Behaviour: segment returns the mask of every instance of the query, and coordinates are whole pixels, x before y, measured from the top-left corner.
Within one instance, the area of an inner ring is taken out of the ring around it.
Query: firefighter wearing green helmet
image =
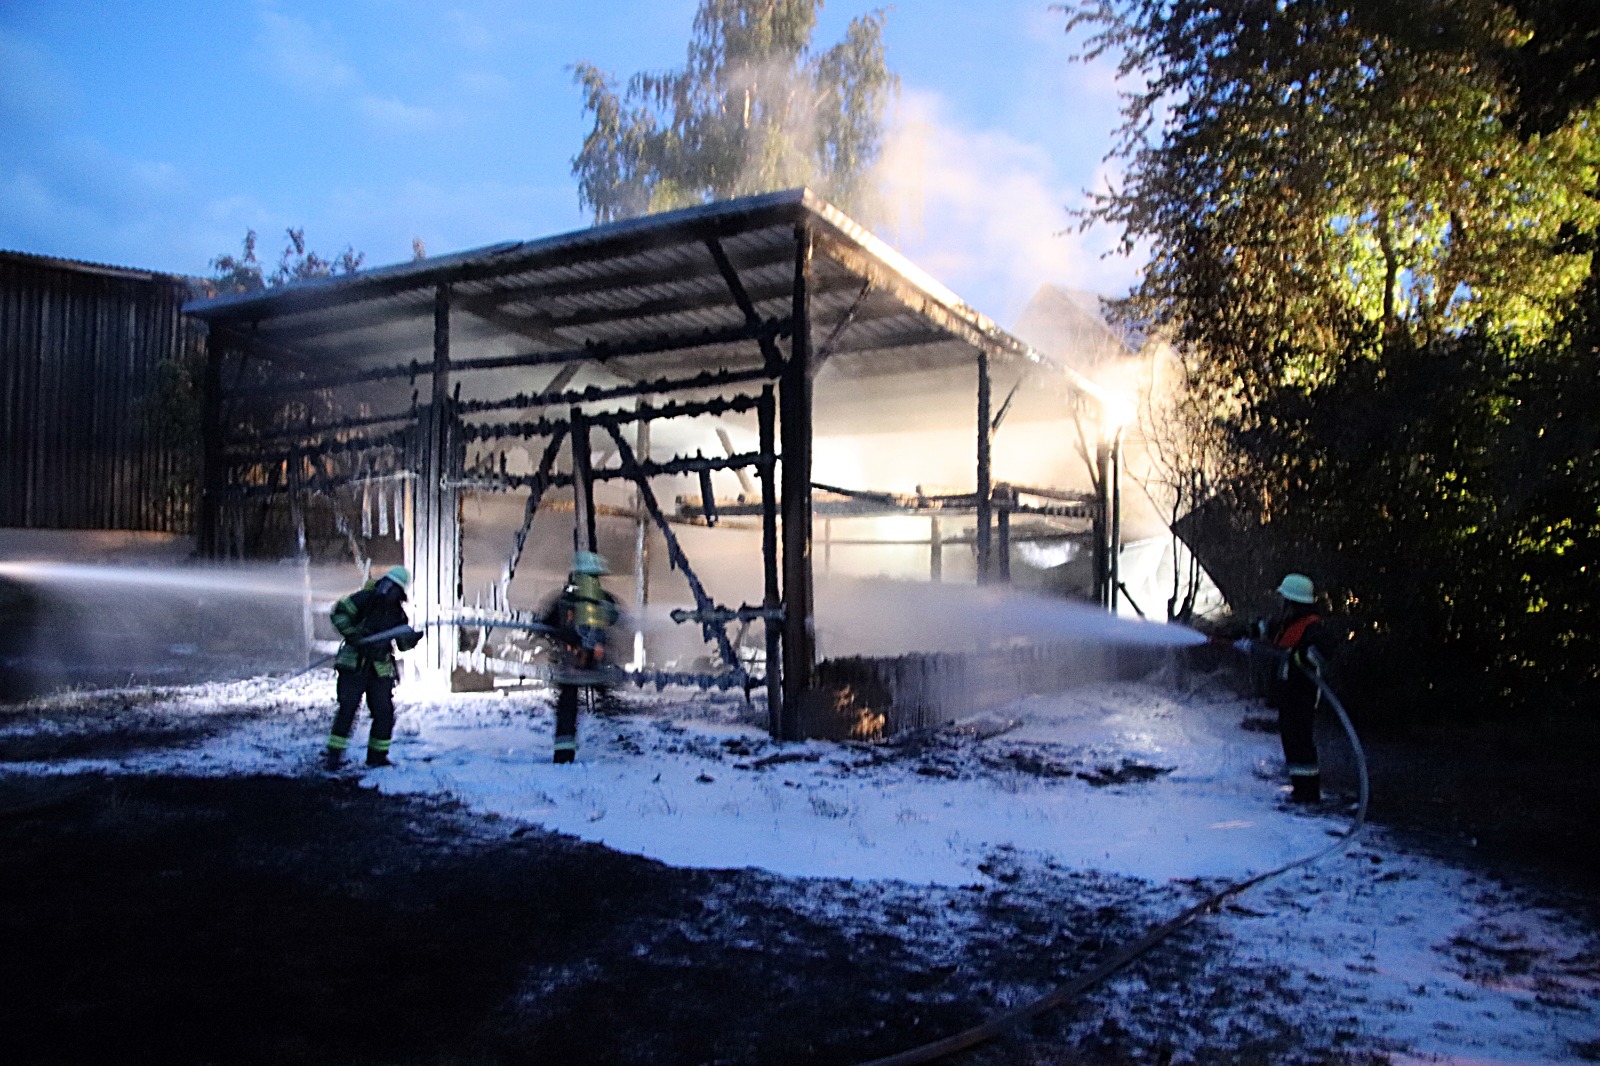
[[[577,747],[577,723],[580,688],[594,682],[595,675],[608,666],[607,653],[610,629],[619,621],[620,613],[616,600],[603,586],[601,578],[609,573],[605,559],[593,551],[577,551],[564,588],[545,611],[544,623],[554,629],[561,644],[555,665],[558,690],[553,759],[555,763],[575,762]]]
[[[1258,623],[1258,638],[1237,640],[1235,647],[1249,654],[1262,653],[1268,661],[1266,700],[1278,713],[1279,729],[1290,785],[1290,800],[1296,803],[1318,803],[1321,798],[1321,774],[1314,734],[1315,712],[1322,699],[1318,681],[1326,666],[1331,646],[1330,634],[1317,607],[1314,582],[1303,573],[1286,574],[1275,591],[1281,600],[1276,617]]]
[[[368,581],[363,588],[338,601],[331,613],[332,624],[344,640],[335,658],[337,711],[326,745],[325,764],[331,770],[339,768],[346,754],[359,705],[364,697],[372,719],[365,764],[370,767],[388,766],[395,717],[392,693],[398,677],[395,650],[406,651],[418,644],[422,634],[411,627],[404,606],[411,573],[403,566],[393,566],[379,579]]]

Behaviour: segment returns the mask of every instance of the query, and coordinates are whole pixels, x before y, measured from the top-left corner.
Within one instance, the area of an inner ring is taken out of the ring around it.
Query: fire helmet
[[[592,575],[606,575],[610,572],[604,557],[597,553],[589,551],[577,551],[574,556],[573,572],[577,574]]]
[[[397,565],[390,568],[384,576],[396,584],[403,590],[408,590],[411,579],[410,571],[405,566]]]
[[[1313,582],[1308,576],[1297,573],[1290,573],[1284,577],[1276,591],[1281,597],[1292,602],[1303,604],[1312,604],[1315,600],[1315,592]]]

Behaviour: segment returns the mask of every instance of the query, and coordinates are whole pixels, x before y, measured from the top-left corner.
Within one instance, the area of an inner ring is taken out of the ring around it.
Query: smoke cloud
[[[1104,257],[1115,241],[1107,234],[1080,233],[1069,211],[1083,202],[1083,190],[1062,178],[1046,148],[1000,131],[971,129],[949,118],[942,97],[928,91],[907,91],[898,102],[879,166],[879,186],[885,209],[884,235],[912,259],[978,309],[1003,323],[1010,323],[1042,283],[1112,294],[1127,290],[1137,273],[1132,259],[1122,256]],[[1110,181],[1113,175],[1102,165],[1097,182]]]

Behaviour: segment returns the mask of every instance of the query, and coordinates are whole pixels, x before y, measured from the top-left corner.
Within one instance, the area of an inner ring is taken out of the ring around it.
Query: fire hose
[[[533,632],[563,638],[567,632],[560,627],[535,622],[441,618],[423,622],[422,628],[447,625],[476,625]],[[406,624],[365,636],[351,642],[358,647],[379,645],[398,638],[420,633],[416,627]],[[602,683],[624,673],[614,669],[599,669],[586,671],[567,671],[578,684]],[[340,654],[336,651],[321,657],[272,685],[272,689],[280,688],[299,678],[332,662]]]
[[[983,1043],[1040,1014],[1065,1005],[1123,969],[1204,914],[1213,912],[1226,900],[1298,868],[1303,867],[1344,849],[1359,835],[1365,826],[1369,800],[1369,777],[1365,754],[1346,709],[1318,671],[1300,669],[1314,681],[1322,697],[1335,712],[1351,746],[1358,776],[1358,801],[1352,824],[1332,842],[1314,852],[1217,890],[1149,931],[1142,937],[1108,952],[1090,969],[1030,1002],[959,1033],[899,1053],[865,1062],[858,1066],[908,1066],[936,1061]]]

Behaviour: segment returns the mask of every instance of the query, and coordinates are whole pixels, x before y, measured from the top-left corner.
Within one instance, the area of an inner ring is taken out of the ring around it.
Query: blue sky
[[[413,236],[435,254],[585,226],[569,169],[586,127],[568,65],[585,59],[619,75],[681,65],[696,0],[334,0],[239,0],[226,4],[168,0],[0,0],[0,248],[184,273],[209,273],[209,261],[255,229],[274,258],[285,226],[304,226],[310,245],[327,255],[353,245],[371,266],[410,258]],[[1098,257],[1115,235],[1068,233],[1067,207],[1098,181],[1116,117],[1116,89],[1109,68],[1069,63],[1073,45],[1045,0],[902,0],[888,14],[887,58],[903,81],[888,183],[905,213],[884,235],[979,309],[1009,323],[1037,283],[1051,281],[1110,292],[1127,288],[1133,267]],[[831,44],[851,18],[880,4],[829,0],[815,40]]]

